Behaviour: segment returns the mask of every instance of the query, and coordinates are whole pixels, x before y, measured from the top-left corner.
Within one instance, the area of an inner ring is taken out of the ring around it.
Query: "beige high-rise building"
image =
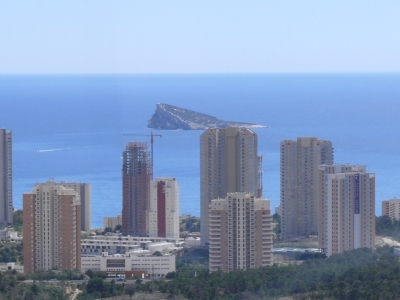
[[[315,137],[299,137],[297,141],[287,140],[282,141],[280,145],[280,170],[281,192],[280,199],[281,221],[281,235],[282,239],[288,239],[303,236],[314,235],[318,233],[318,190],[317,186],[318,176],[318,166],[322,164],[333,164],[333,147],[330,141],[319,140]]]
[[[0,128],[0,229],[13,224],[13,208],[12,185],[12,132],[5,129]]]
[[[179,187],[175,178],[157,178],[151,182],[150,191],[149,223],[149,235],[152,237],[179,238],[180,234],[179,221]]]
[[[36,184],[32,192],[23,194],[23,227],[24,245],[23,249],[24,267],[24,272],[29,273],[44,270],[49,270],[55,268],[59,270],[65,270],[80,269],[81,265],[81,217],[79,193],[71,189],[65,187],[53,181],[49,181],[45,183]]]
[[[58,184],[62,185],[67,188],[70,188],[76,191],[79,195],[81,206],[81,230],[83,231],[87,231],[91,230],[91,185],[88,183],[84,183],[68,182],[62,181]]]
[[[382,216],[388,216],[393,219],[400,220],[400,199],[393,198],[395,199],[391,199],[382,201]]]
[[[375,248],[375,174],[366,172],[366,167],[357,165],[336,165],[321,165],[319,168],[319,192],[320,198],[319,227],[319,247],[323,249],[328,256],[350,250],[362,247]]]
[[[262,157],[258,155],[257,151],[258,147],[258,141],[257,134],[248,128],[229,127],[224,129],[208,129],[200,136],[200,203],[201,231],[201,241],[202,245],[208,245],[208,227],[209,205],[212,199],[225,198],[228,193],[241,192],[251,193],[258,198],[262,198],[262,170],[261,172]]]
[[[243,193],[229,193],[225,199],[220,199],[212,200],[209,209],[209,268],[211,273],[220,270],[224,272],[229,272],[235,270],[245,270],[258,267],[272,265],[272,217],[270,211],[270,204],[269,200],[254,198],[254,195]]]
[[[108,228],[112,228],[114,230],[117,225],[122,225],[122,215],[118,215],[115,217],[104,217],[103,220],[103,227],[104,229],[108,227]]]

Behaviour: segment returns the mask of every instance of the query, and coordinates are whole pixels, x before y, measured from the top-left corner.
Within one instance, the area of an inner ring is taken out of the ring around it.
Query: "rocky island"
[[[156,110],[149,121],[147,127],[151,128],[169,130],[204,130],[211,127],[218,128],[224,128],[230,126],[234,126],[252,128],[263,128],[268,126],[239,122],[225,121],[209,115],[171,105],[160,103],[156,103]]]

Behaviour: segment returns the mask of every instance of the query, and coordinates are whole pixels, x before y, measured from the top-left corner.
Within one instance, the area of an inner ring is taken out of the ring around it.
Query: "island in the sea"
[[[231,126],[254,128],[264,128],[268,126],[239,122],[225,121],[209,115],[171,105],[162,103],[156,103],[156,110],[149,121],[147,127],[151,128],[167,130],[204,130],[210,128],[223,128]]]

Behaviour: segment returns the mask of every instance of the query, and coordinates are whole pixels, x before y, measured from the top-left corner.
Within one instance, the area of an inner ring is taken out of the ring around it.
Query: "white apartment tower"
[[[150,187],[150,197],[149,222],[149,235],[152,237],[179,238],[180,234],[179,225],[179,187],[175,178],[158,178],[151,182]]]
[[[280,200],[281,218],[281,233],[282,239],[288,239],[296,237],[310,235],[318,233],[318,190],[317,186],[318,176],[318,166],[322,164],[333,164],[333,147],[330,141],[319,140],[315,137],[299,137],[297,141],[287,140],[282,141],[280,145],[280,170],[281,192]]]
[[[321,201],[319,216],[319,247],[323,249],[328,256],[350,250],[363,247],[375,249],[375,174],[366,172],[366,167],[357,165],[336,165],[321,165],[319,168],[319,193]]]
[[[13,221],[13,209],[12,186],[12,132],[5,129],[0,128],[0,228],[12,225]]]
[[[200,137],[200,207],[201,229],[201,242],[204,246],[208,244],[208,227],[209,205],[212,199],[225,198],[228,193],[241,192],[250,193],[254,195],[258,198],[262,198],[262,157],[257,155],[258,143],[257,134],[248,128],[229,127],[222,129],[208,129]]]
[[[272,265],[272,217],[270,211],[270,204],[269,200],[254,198],[253,195],[245,193],[229,193],[225,199],[220,199],[212,200],[209,209],[209,269],[211,273],[220,270],[224,272],[229,272],[235,270],[245,270],[258,267]]]
[[[382,201],[382,216],[388,216],[393,219],[400,220],[400,199],[393,198],[395,199],[391,199]]]
[[[24,272],[27,273],[56,268],[60,270],[68,270],[79,269],[81,265],[81,241],[80,220],[81,222],[79,193],[73,190],[65,187],[52,181],[40,184],[36,184],[32,192],[23,194],[23,223],[24,245],[23,253],[24,263]]]

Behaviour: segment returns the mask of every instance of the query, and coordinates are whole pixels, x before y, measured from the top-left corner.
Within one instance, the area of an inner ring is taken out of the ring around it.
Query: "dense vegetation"
[[[172,295],[182,295],[190,299],[239,299],[260,298],[265,299],[290,295],[298,295],[307,299],[322,299],[326,298],[337,299],[397,299],[400,294],[400,263],[397,258],[393,256],[393,249],[387,246],[378,249],[375,253],[370,249],[365,248],[349,251],[339,255],[333,255],[327,259],[308,260],[299,265],[294,265],[265,267],[246,271],[237,271],[229,273],[209,273],[207,267],[196,265],[184,265],[179,267],[178,271],[168,275],[169,281],[157,281],[136,286],[136,291],[152,292],[157,290]]]
[[[278,241],[280,240],[281,230],[281,216],[279,214],[275,213],[274,215],[273,213],[273,222],[275,223],[275,227],[273,228],[274,238],[273,236],[274,241]]]
[[[0,299],[48,299],[61,300],[68,299],[68,295],[65,293],[64,289],[58,286],[42,282],[28,283],[20,282],[15,271],[7,271],[9,272],[0,273]]]
[[[376,230],[376,235],[390,237],[398,241],[400,241],[400,221],[393,219],[387,216],[379,216],[381,217],[376,217],[376,222],[375,226]]]
[[[186,219],[181,219],[180,222],[180,231],[196,232],[200,232],[200,218],[198,217],[188,215],[190,216]]]
[[[116,227],[114,229],[110,227],[106,227],[104,230],[104,231],[101,232],[101,235],[104,235],[109,232],[112,233],[119,233],[121,231],[122,227],[122,225],[116,225]]]
[[[17,262],[15,263],[21,264],[23,263],[22,246],[23,245],[19,242],[0,242],[0,263]]]
[[[41,271],[33,273],[25,274],[18,274],[19,281],[20,280],[30,280],[45,281],[53,279],[56,279],[60,281],[69,280],[81,280],[85,279],[85,276],[77,270],[65,270],[61,271],[53,270],[50,270],[46,271]]]
[[[13,225],[15,230],[19,232],[22,232],[23,216],[23,211],[21,210],[17,210],[13,212]]]
[[[122,295],[125,293],[125,285],[116,284],[114,280],[110,282],[104,281],[106,274],[99,272],[94,272],[89,269],[86,273],[90,278],[86,285],[84,285],[80,288],[84,291],[76,298],[84,300],[89,299],[95,299],[104,298]]]

